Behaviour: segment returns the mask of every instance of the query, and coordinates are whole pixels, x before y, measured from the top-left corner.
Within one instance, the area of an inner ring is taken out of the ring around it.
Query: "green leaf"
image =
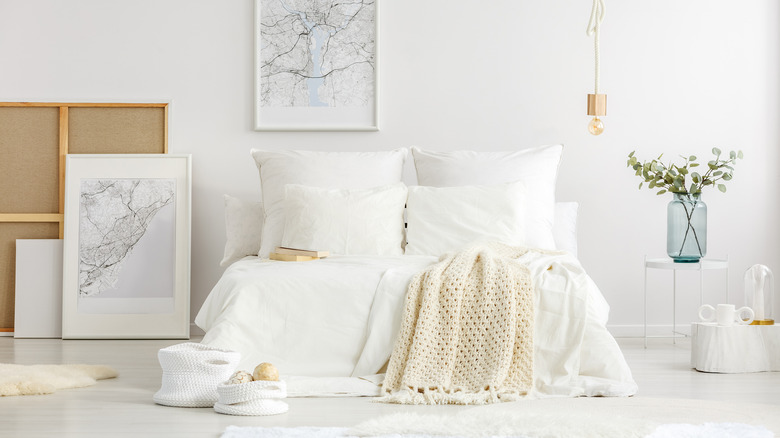
[[[656,185],[655,181],[651,181],[648,186],[649,189],[655,188],[656,186]]]
[[[658,156],[657,160],[661,160],[662,156],[663,158],[663,152],[662,154]]]
[[[712,152],[714,155],[719,156],[721,155],[721,150],[715,147],[713,147]]]
[[[718,184],[718,188],[720,191],[725,193],[727,189],[725,185],[723,184]]]
[[[737,156],[739,159],[743,159],[743,153],[740,149],[740,152],[739,150]]]
[[[680,168],[679,169],[680,174],[685,175],[689,174],[688,173],[688,169],[684,167]]]
[[[690,187],[689,192],[692,193],[696,193],[700,191],[700,189],[696,184],[692,184]]]
[[[640,182],[639,187],[638,185],[638,189],[641,189],[643,186],[644,182]]]
[[[735,151],[730,151],[730,154],[729,155],[731,160],[732,160],[736,159],[737,155]]]
[[[722,179],[726,181],[730,181],[733,177],[732,174],[728,173],[724,173]]]
[[[661,189],[658,193],[657,191],[657,195],[661,195],[667,192],[668,191],[664,189],[662,191]]]
[[[689,156],[688,160],[690,161],[694,161],[698,158],[694,155],[690,155],[692,156]]]
[[[631,152],[628,156],[630,158],[634,156],[635,152],[635,150]]]
[[[712,176],[718,176],[722,174],[724,172],[720,171],[717,171],[713,173]]]
[[[697,163],[690,163],[689,166],[692,167],[697,167],[701,164]]]

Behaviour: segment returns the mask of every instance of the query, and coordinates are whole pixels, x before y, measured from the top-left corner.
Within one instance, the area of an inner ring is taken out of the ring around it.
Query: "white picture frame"
[[[346,3],[333,0],[255,0],[255,131],[379,131],[379,0]],[[321,47],[327,47],[324,55]]]
[[[66,160],[63,266],[62,339],[189,339],[191,207],[191,156],[160,154],[68,154]]]

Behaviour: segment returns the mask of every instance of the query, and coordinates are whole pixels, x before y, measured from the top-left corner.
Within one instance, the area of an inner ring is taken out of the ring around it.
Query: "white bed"
[[[554,186],[561,146],[508,153],[431,153],[414,150],[419,180],[430,186],[408,188],[398,182],[406,151],[342,154],[253,151],[263,182],[263,206],[248,208],[256,219],[235,211],[235,200],[226,197],[228,236],[224,263],[229,266],[204,303],[194,322],[206,332],[203,344],[242,352],[241,369],[250,370],[260,362],[273,362],[287,378],[290,395],[378,395],[381,378],[376,376],[388,362],[401,321],[406,290],[412,277],[438,260],[438,255],[480,235],[508,243],[566,251],[529,251],[520,261],[531,270],[534,286],[534,368],[532,396],[629,396],[638,390],[615,339],[605,329],[610,306],[576,259],[576,204],[554,204]],[[273,246],[290,242],[312,248],[338,250],[328,258],[302,263],[276,262],[265,258]],[[247,234],[246,225],[260,222],[262,235]],[[262,257],[245,257],[247,244]],[[462,179],[484,185],[463,187]],[[438,224],[455,216],[456,224]],[[440,215],[448,209],[457,209],[457,214]],[[408,230],[404,230],[404,211],[408,216]],[[354,187],[358,189],[335,189],[331,187]],[[519,171],[520,185],[514,182]]]
[[[196,323],[207,332],[202,342],[215,347],[235,350],[243,353],[239,368],[251,370],[259,362],[273,362],[284,374],[297,376],[358,377],[377,374],[390,357],[394,339],[400,325],[404,297],[410,278],[437,258],[423,256],[333,256],[325,259],[303,263],[287,263],[249,257],[231,265],[208,297],[196,319]],[[573,256],[565,253],[556,255],[533,252],[525,256],[535,279],[535,302],[536,320],[534,346],[535,359],[534,387],[539,395],[589,395],[626,396],[636,393],[636,386],[619,348],[605,327],[609,308],[600,292]]]

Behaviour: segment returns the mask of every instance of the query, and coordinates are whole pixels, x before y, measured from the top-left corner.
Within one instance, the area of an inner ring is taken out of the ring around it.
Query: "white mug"
[[[710,322],[717,321],[718,326],[731,326],[735,324],[742,325],[750,324],[754,319],[754,311],[748,307],[743,307],[735,310],[735,306],[732,304],[718,304],[716,310],[713,306],[705,304],[700,307],[699,310],[698,315],[701,321],[706,322]],[[741,316],[743,312],[747,312],[750,316],[745,320]],[[709,311],[711,316],[707,317],[704,316],[704,311]]]

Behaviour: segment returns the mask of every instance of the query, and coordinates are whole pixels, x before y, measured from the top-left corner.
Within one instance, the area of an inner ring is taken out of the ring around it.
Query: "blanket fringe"
[[[464,405],[481,405],[505,402],[517,401],[525,397],[528,393],[509,390],[497,390],[491,387],[489,389],[476,392],[470,392],[459,389],[433,388],[407,388],[385,393],[384,395],[372,400],[376,402],[402,404],[427,405],[443,405],[447,404]]]

